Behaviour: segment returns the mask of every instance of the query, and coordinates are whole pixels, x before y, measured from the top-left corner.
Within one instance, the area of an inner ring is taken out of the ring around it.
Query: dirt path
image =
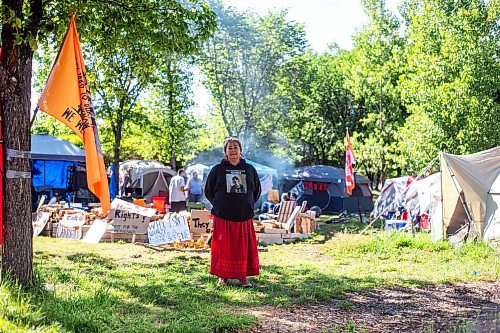
[[[411,289],[396,287],[388,289],[380,289],[361,294],[346,294],[345,300],[336,300],[331,302],[297,306],[281,309],[272,308],[267,306],[249,309],[245,311],[261,318],[262,324],[249,330],[240,331],[242,333],[273,332],[333,332],[358,331],[363,330],[367,332],[500,332],[500,282],[480,282],[463,284],[430,286],[424,289]],[[349,327],[356,327],[352,331]]]

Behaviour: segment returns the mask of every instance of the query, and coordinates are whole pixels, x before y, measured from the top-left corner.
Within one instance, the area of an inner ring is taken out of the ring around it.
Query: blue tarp
[[[111,171],[110,174],[111,176],[109,184],[110,197],[112,201],[117,195],[117,185],[115,179],[115,170],[114,163],[112,163],[110,167]]]
[[[32,167],[32,180],[33,184],[37,190],[41,187],[45,186],[49,186],[55,188],[62,189],[66,189],[68,177],[67,176],[67,171],[69,166],[76,166],[76,162],[66,161],[53,161],[37,160],[33,160]]]
[[[31,138],[32,177],[32,183],[36,191],[58,189],[62,189],[66,190],[68,185],[68,167],[73,166],[77,167],[77,162],[85,162],[85,155],[84,151],[66,140],[61,139],[45,134],[33,134]]]

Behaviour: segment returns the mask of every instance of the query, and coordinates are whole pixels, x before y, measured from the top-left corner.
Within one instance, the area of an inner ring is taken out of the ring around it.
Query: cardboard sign
[[[210,215],[211,215],[210,211],[206,210],[191,210],[191,219],[189,224],[189,228],[190,232],[195,233],[211,233],[213,228],[213,223],[211,219],[209,219]]]
[[[148,229],[148,234],[149,244],[154,245],[160,245],[174,242],[180,239],[182,241],[190,240],[191,238],[188,225],[187,220],[185,216],[176,215],[171,217],[165,216],[162,220],[155,222],[150,223]]]
[[[85,216],[81,212],[77,214],[68,214],[64,215],[63,219],[59,222],[57,230],[57,238],[63,238],[77,240],[81,239],[82,235],[82,227],[85,222]]]
[[[50,217],[51,213],[49,212],[37,212],[36,215],[36,219],[33,223],[33,237],[38,236],[45,227]]]
[[[109,213],[109,218],[113,221],[114,233],[137,234],[146,234],[148,231],[148,226],[150,221],[150,217],[132,211],[121,209],[111,209]]]
[[[131,213],[135,213],[144,216],[149,217],[149,218],[156,214],[156,208],[149,208],[136,205],[132,203],[127,202],[123,200],[117,199],[116,198],[112,201],[111,205],[111,209],[127,211]]]
[[[83,242],[90,243],[99,243],[107,229],[108,225],[106,220],[100,219],[96,219],[90,227],[89,229],[82,240]]]

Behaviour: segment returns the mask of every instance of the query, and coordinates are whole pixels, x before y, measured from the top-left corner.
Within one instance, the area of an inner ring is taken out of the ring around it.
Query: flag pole
[[[359,190],[356,195],[357,201],[357,205],[358,211],[360,222],[363,222],[363,218],[362,216],[360,204],[359,199]],[[356,188],[357,183],[355,179],[356,175],[356,172],[353,172],[353,176],[355,188]]]
[[[33,117],[32,118],[30,122],[30,128],[32,128],[34,122],[39,109],[38,106],[37,106],[34,111]]]

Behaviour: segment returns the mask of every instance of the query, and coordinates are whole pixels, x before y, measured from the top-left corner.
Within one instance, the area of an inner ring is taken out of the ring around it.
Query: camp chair
[[[264,220],[260,222],[269,222],[279,224],[284,224],[288,221],[294,210],[294,206],[296,202],[294,201],[284,201],[280,203],[280,206],[278,214],[279,215],[266,214],[270,217],[275,219]],[[300,210],[300,207],[295,207],[295,208],[299,208]]]

